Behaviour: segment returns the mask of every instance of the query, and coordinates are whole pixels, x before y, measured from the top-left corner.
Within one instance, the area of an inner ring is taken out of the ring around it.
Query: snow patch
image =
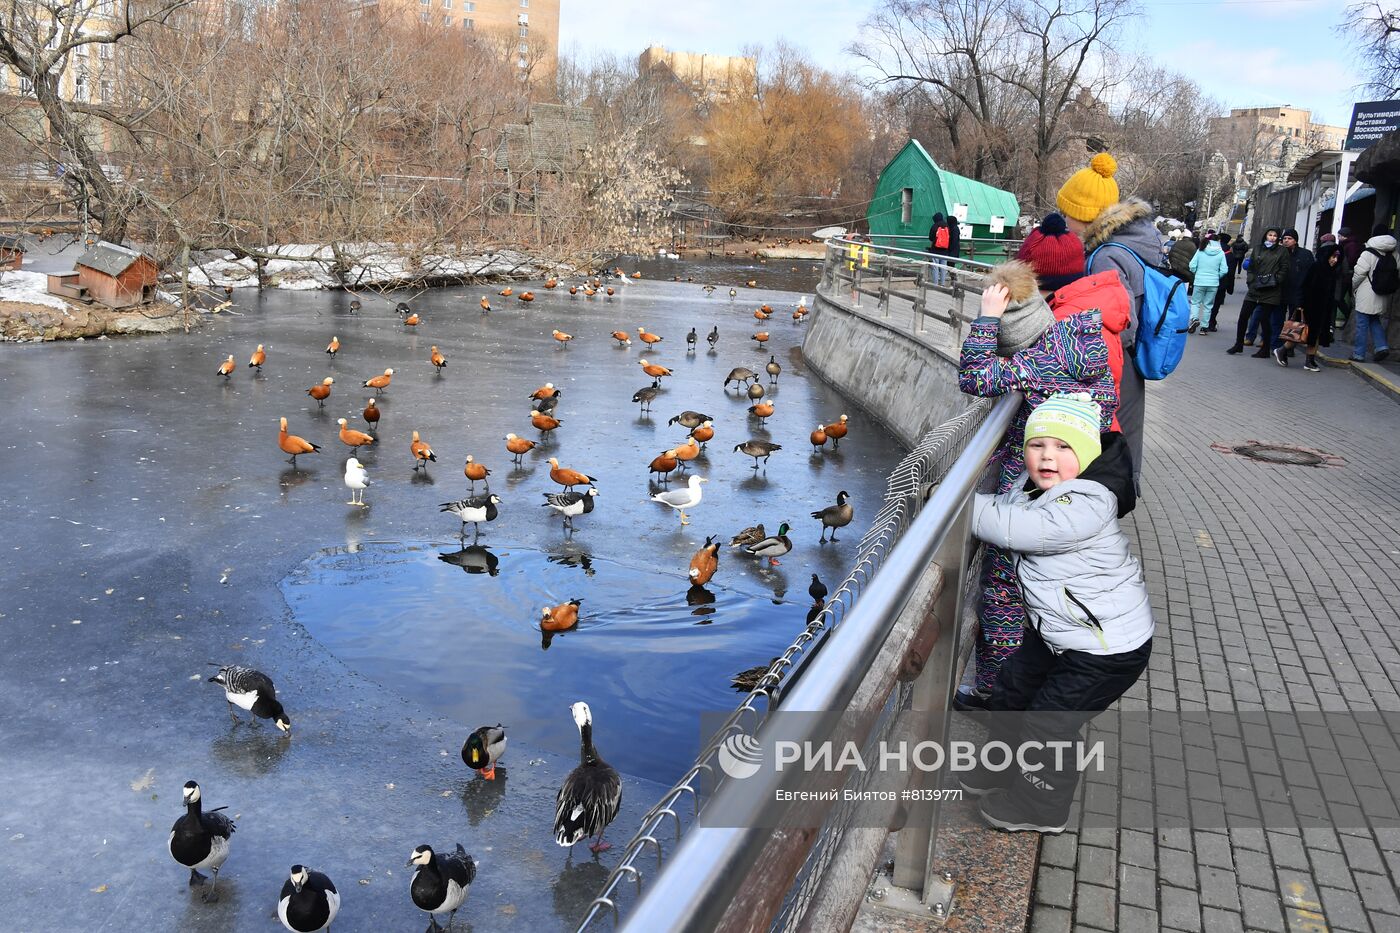
[[[499,277],[540,278],[552,270],[527,254],[509,250],[477,254],[429,255],[406,254],[391,244],[360,243],[341,246],[339,253],[347,268],[345,283],[350,288],[388,287],[420,281],[425,278],[495,278]],[[335,254],[331,247],[306,244],[286,244],[268,250],[277,257],[264,262],[264,274],[272,287],[289,290],[339,289],[341,283],[331,272],[328,264]],[[227,255],[189,268],[189,282],[196,286],[220,288],[257,287],[257,263],[249,257],[237,258]]]
[[[46,306],[66,311],[70,307],[63,299],[47,292],[47,276],[42,273],[28,272],[21,270],[0,273],[0,301],[22,302]]]

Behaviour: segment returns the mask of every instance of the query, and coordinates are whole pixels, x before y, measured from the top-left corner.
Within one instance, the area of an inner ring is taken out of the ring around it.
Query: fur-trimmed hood
[[[1033,297],[1039,297],[1037,276],[1030,265],[1021,261],[1013,260],[995,266],[987,277],[986,286],[1000,284],[1007,288],[1012,306],[1024,304]]]
[[[1151,206],[1140,198],[1127,198],[1108,208],[1088,226],[1083,237],[1086,251],[1089,252],[1109,241],[1135,221],[1146,221],[1149,226],[1153,213]]]

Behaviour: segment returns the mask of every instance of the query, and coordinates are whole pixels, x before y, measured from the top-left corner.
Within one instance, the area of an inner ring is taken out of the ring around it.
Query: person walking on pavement
[[[1302,316],[1302,291],[1303,283],[1308,271],[1314,263],[1314,257],[1311,251],[1299,245],[1298,231],[1290,228],[1284,231],[1281,240],[1283,248],[1287,251],[1290,261],[1289,274],[1285,291],[1285,306],[1287,316]],[[1275,340],[1271,350],[1275,360],[1281,366],[1287,366],[1293,350],[1284,346],[1282,340]]]
[[[1204,248],[1195,253],[1190,260],[1188,269],[1194,283],[1190,301],[1191,312],[1189,330],[1193,332],[1208,333],[1212,308],[1217,307],[1215,298],[1228,269],[1228,261],[1219,243],[1213,240],[1207,240]]]
[[[1391,293],[1378,294],[1373,286],[1379,263],[1386,262],[1394,266],[1395,260],[1396,240],[1385,223],[1378,223],[1361,253],[1352,272],[1351,280],[1355,301],[1355,330],[1353,351],[1350,358],[1354,362],[1364,362],[1369,341],[1374,347],[1374,360],[1382,363],[1389,355],[1386,327]]]
[[[1219,233],[1217,241],[1227,262],[1226,272],[1222,277],[1217,289],[1210,313],[1209,325],[1201,327],[1203,332],[1212,333],[1217,332],[1219,314],[1227,295],[1233,295],[1235,275],[1239,266],[1231,245],[1232,237],[1227,233]]]
[[[1334,243],[1325,243],[1319,247],[1314,261],[1308,269],[1300,288],[1301,310],[1308,328],[1304,371],[1320,372],[1316,358],[1318,345],[1326,347],[1331,345],[1336,303],[1337,282],[1342,273],[1342,250]]]
[[[960,229],[956,218],[946,218],[940,211],[933,216],[929,237],[930,244],[929,252],[938,257],[956,258],[960,256]],[[945,284],[948,268],[944,263],[938,263],[933,266],[935,284]]]
[[[1193,281],[1190,265],[1191,261],[1198,251],[1197,243],[1183,231],[1178,230],[1171,234],[1172,244],[1167,257],[1167,265],[1170,273],[1191,285]]]
[[[1135,484],[1141,478],[1145,408],[1145,380],[1137,368],[1132,354],[1145,295],[1144,265],[1160,267],[1162,240],[1153,222],[1154,212],[1148,203],[1138,198],[1121,199],[1116,180],[1117,161],[1108,153],[1098,153],[1087,166],[1072,175],[1057,192],[1057,204],[1072,231],[1079,235],[1093,258],[1086,271],[1089,276],[1111,270],[1117,272],[1133,303],[1130,323],[1120,336],[1126,359],[1121,380],[1117,415],[1132,458]],[[1112,243],[1125,248],[1097,249]],[[1126,255],[1130,250],[1137,258]]]
[[[1258,249],[1254,250],[1246,276],[1248,288],[1237,325],[1236,341],[1226,352],[1232,355],[1242,353],[1247,328],[1257,328],[1261,345],[1258,351],[1251,355],[1256,359],[1270,356],[1271,328],[1275,312],[1281,329],[1284,297],[1290,265],[1290,257],[1278,244],[1280,229],[1271,227],[1266,230]]]

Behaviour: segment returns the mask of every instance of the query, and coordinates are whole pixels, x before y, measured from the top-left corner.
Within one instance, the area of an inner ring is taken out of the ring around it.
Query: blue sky
[[[1346,126],[1359,77],[1344,40],[1333,31],[1344,5],[1343,0],[1145,0],[1146,13],[1125,38],[1127,56],[1146,56],[1191,78],[1226,106],[1238,107],[1289,104],[1314,110],[1314,120]],[[658,3],[653,0],[562,0],[561,45],[585,51],[605,50],[631,56],[653,43],[684,50],[738,55],[745,46],[770,43],[781,38],[812,53],[823,65],[852,68],[857,64],[844,52],[877,0],[691,0]]]

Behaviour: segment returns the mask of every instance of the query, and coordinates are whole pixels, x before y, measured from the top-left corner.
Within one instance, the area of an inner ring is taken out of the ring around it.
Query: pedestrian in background
[[[1281,329],[1284,297],[1291,258],[1279,245],[1280,229],[1273,227],[1266,229],[1262,242],[1250,258],[1246,278],[1248,289],[1237,325],[1237,337],[1235,342],[1226,352],[1230,354],[1239,354],[1246,345],[1246,330],[1260,333],[1260,349],[1251,356],[1255,358],[1268,358],[1272,332],[1272,322],[1276,314]]]
[[[1303,303],[1302,294],[1303,283],[1309,270],[1314,263],[1314,257],[1311,251],[1299,245],[1298,231],[1292,228],[1283,231],[1281,241],[1282,247],[1288,252],[1290,263],[1289,274],[1285,291],[1286,317],[1296,317],[1301,320]],[[1278,340],[1270,350],[1279,365],[1286,367],[1293,351]]]
[[[1318,346],[1331,346],[1335,316],[1337,283],[1342,274],[1342,251],[1336,243],[1324,243],[1319,247],[1315,259],[1308,269],[1300,289],[1301,308],[1308,331],[1304,371],[1320,372],[1316,359]]]
[[[1396,241],[1385,223],[1378,223],[1360,255],[1352,272],[1351,280],[1355,301],[1355,330],[1353,351],[1350,358],[1354,362],[1365,362],[1368,342],[1374,346],[1374,360],[1382,363],[1389,355],[1386,326],[1392,292],[1386,292],[1383,284],[1381,293],[1377,293],[1375,285],[1379,265],[1384,262],[1394,268]]]
[[[1145,293],[1143,264],[1159,268],[1162,240],[1153,222],[1154,212],[1148,203],[1138,198],[1121,199],[1115,177],[1117,163],[1109,153],[1098,153],[1087,166],[1073,174],[1057,192],[1057,204],[1070,229],[1082,238],[1087,253],[1093,255],[1086,272],[1091,276],[1106,271],[1116,271],[1133,303],[1130,323],[1120,336],[1125,355],[1117,416],[1133,459],[1135,483],[1141,478],[1145,408],[1145,381],[1130,353],[1136,339]],[[1102,248],[1111,244],[1125,248]]]
[[[1226,272],[1219,282],[1211,310],[1209,324],[1203,328],[1203,332],[1212,333],[1218,331],[1218,317],[1226,296],[1233,295],[1234,280],[1238,265],[1232,247],[1232,236],[1227,233],[1219,233],[1217,241],[1227,262]]]
[[[940,212],[936,212],[932,220],[932,225],[929,232],[929,252],[936,257],[945,257],[956,258],[960,256],[960,231],[956,218],[947,218]],[[946,263],[934,263],[935,284],[941,285],[946,283],[948,267]]]
[[[1198,251],[1198,247],[1194,240],[1183,231],[1179,230],[1171,233],[1172,244],[1167,257],[1167,265],[1170,273],[1191,285],[1193,281],[1190,263]]]
[[[1228,261],[1219,243],[1212,239],[1207,239],[1204,248],[1195,253],[1190,260],[1188,268],[1193,280],[1193,289],[1190,300],[1191,310],[1189,330],[1208,334],[1211,310],[1217,306],[1215,300],[1221,281],[1227,275]]]

